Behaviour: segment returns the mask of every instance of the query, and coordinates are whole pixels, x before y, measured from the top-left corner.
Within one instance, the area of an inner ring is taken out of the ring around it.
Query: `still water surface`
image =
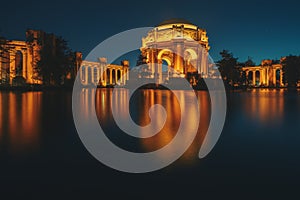
[[[72,91],[26,92],[0,92],[0,190],[3,195],[26,197],[44,194],[55,197],[61,194],[68,197],[91,196],[103,197],[114,196],[145,198],[168,197],[183,198],[200,197],[227,197],[240,194],[250,197],[291,197],[296,195],[300,184],[300,95],[296,92],[289,92],[282,90],[252,90],[254,91],[227,93],[228,107],[226,122],[221,137],[212,152],[205,158],[200,160],[197,156],[207,129],[210,119],[210,99],[208,93],[203,91],[197,92],[201,114],[198,133],[194,142],[184,155],[177,161],[171,165],[156,172],[144,174],[129,174],[116,171],[101,164],[90,155],[82,144],[77,134],[72,115]],[[141,140],[130,137],[122,132],[116,125],[111,114],[110,108],[112,89],[99,89],[95,91],[86,91],[87,95],[91,92],[95,92],[96,104],[96,110],[99,122],[105,131],[108,138],[117,145],[127,150],[137,152],[147,152],[157,150],[170,142],[176,134],[180,120],[179,101],[185,105],[185,111],[190,114],[190,126],[195,126],[192,115],[195,111],[189,108],[189,103],[187,99],[177,99],[172,92],[165,90],[139,90],[130,101],[130,115],[137,124],[144,126],[150,123],[148,111],[151,106],[158,103],[165,107],[168,115],[166,123],[162,130],[156,135],[150,138]],[[111,105],[118,107],[121,116],[125,113],[127,107],[119,103]],[[118,88],[121,99],[128,99],[128,91]],[[83,108],[82,115],[86,114],[85,110],[91,108]],[[155,116],[155,120],[160,120],[160,116]],[[184,91],[176,91],[180,93],[184,96]],[[161,155],[162,160],[166,155]]]

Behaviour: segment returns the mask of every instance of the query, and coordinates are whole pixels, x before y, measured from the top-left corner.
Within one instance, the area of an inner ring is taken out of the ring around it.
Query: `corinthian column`
[[[175,59],[175,66],[174,66],[176,71],[181,72],[179,73],[184,73],[183,66],[183,50],[182,43],[176,43],[175,48],[176,46],[175,50],[176,48]]]

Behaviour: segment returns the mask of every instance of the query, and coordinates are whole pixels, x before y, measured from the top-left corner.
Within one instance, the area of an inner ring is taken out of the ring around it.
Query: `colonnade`
[[[195,49],[189,48],[183,43],[178,43],[172,48],[157,49],[151,48],[148,49],[147,56],[149,64],[149,72],[151,73],[150,77],[154,78],[156,83],[159,84],[163,83],[163,74],[162,67],[163,61],[166,61],[168,65],[168,77],[183,77],[189,72],[196,72],[205,78],[209,76],[209,64],[208,53],[205,48],[201,48]],[[187,60],[192,63],[192,69],[188,69],[186,65]],[[187,53],[191,54],[190,58],[186,58],[183,56]],[[171,71],[172,68],[172,73]]]
[[[85,85],[98,85],[102,86],[115,85],[126,85],[126,81],[130,80],[129,79],[129,65],[128,61],[123,61],[121,65],[106,64],[106,59],[100,58],[98,62],[82,61],[82,62],[79,73],[80,73],[80,79],[82,84]]]
[[[244,67],[242,68],[246,75],[247,80],[251,82],[253,86],[267,86],[265,87],[272,86],[284,86],[283,79],[282,65],[280,64],[276,65],[270,66],[262,66],[248,67]],[[250,74],[252,74],[252,78],[251,79]],[[279,74],[276,73],[279,71]]]

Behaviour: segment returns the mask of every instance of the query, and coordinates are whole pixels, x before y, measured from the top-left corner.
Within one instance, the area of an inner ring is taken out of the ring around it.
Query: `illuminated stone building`
[[[197,74],[204,78],[212,76],[213,72],[212,65],[210,65],[209,60],[208,52],[210,48],[206,30],[202,29],[191,23],[185,20],[177,19],[164,21],[148,33],[142,40],[142,47],[140,48],[142,55],[146,58],[146,62],[148,65],[148,78],[153,78],[157,84],[163,83],[172,78],[184,78],[189,73]],[[163,65],[167,66],[165,70]]]
[[[82,61],[79,73],[81,82],[84,85],[99,85],[99,86],[120,85],[120,86],[125,85],[127,80],[129,80],[129,62],[126,60],[122,61],[122,65],[120,65],[108,64],[106,58],[100,58],[99,57],[98,62],[93,62],[84,60]]]
[[[37,63],[40,59],[40,51],[45,40],[47,34],[43,31],[37,30],[26,30],[26,41],[10,40],[6,41],[2,46],[0,53],[0,84],[4,84],[17,85],[16,80],[20,80],[20,78],[28,84],[42,84],[43,82],[42,78],[36,69]],[[74,52],[75,61],[75,65],[74,70],[66,74],[66,79],[70,79],[74,78],[76,74],[81,62],[82,56],[80,52]],[[53,34],[48,34],[48,40],[49,38],[55,47],[55,40],[56,36]]]
[[[32,42],[12,40],[8,41],[3,47],[5,51],[1,52],[0,63],[0,83],[12,84],[14,79],[17,77],[23,77],[26,81],[26,83],[34,84],[41,84],[41,81],[38,76],[34,69],[35,67],[35,61],[39,58],[39,54],[40,46],[38,45],[37,38],[42,37],[40,36],[44,33],[41,31],[28,30],[26,33],[26,38],[33,37],[33,41]]]
[[[246,77],[248,81],[249,85],[256,86],[273,87],[277,86],[282,87],[284,86],[283,79],[282,64],[281,64],[284,59],[283,57],[278,63],[275,63],[271,60],[263,60],[260,66],[246,66],[241,69],[246,73]]]

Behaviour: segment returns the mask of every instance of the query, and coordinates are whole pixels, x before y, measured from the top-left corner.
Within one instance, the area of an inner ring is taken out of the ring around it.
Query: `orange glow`
[[[0,93],[1,101],[0,106],[2,115],[0,121],[0,127],[1,133],[9,133],[7,137],[9,141],[9,147],[12,152],[21,151],[26,148],[35,148],[38,146],[39,132],[40,134],[41,114],[40,112],[41,108],[41,97],[42,93],[38,92],[32,92],[20,94],[18,93],[9,92],[9,93]],[[3,109],[1,108],[7,108],[8,113],[2,113]]]
[[[282,89],[279,91],[277,90],[261,89],[259,90],[254,90],[250,93],[249,94],[255,97],[246,97],[244,100],[245,110],[248,111],[249,115],[253,118],[258,120],[264,123],[280,123],[279,119],[283,119],[284,105],[284,96],[283,94],[284,90]]]

